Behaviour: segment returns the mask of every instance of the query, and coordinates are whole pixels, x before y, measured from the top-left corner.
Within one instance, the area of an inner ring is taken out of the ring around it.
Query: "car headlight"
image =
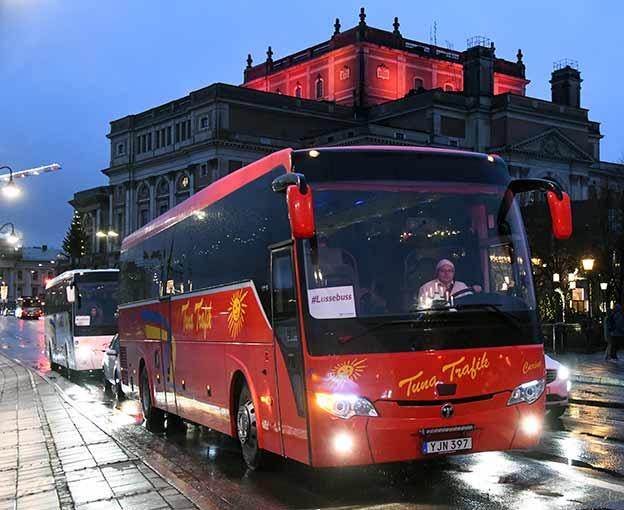
[[[538,400],[544,391],[545,387],[545,378],[540,379],[521,384],[514,389],[511,396],[508,401],[507,405],[512,405],[525,402],[531,404]]]
[[[561,365],[563,366],[560,366],[557,372],[557,377],[562,380],[566,380],[569,378],[570,372],[569,374],[569,369],[565,366]]]
[[[344,419],[348,419],[354,416],[379,416],[373,404],[368,399],[354,395],[322,393],[316,393],[316,401],[318,406],[322,409],[337,417]]]

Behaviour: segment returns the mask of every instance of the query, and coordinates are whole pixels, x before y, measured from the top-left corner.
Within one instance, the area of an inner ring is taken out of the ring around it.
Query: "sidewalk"
[[[47,380],[0,354],[0,510],[27,510],[78,509],[82,510],[135,509],[193,509],[198,508],[159,475],[139,459],[128,453],[122,446],[65,402]]]
[[[562,354],[549,354],[549,356],[567,366],[570,370],[572,382],[591,384],[595,384],[624,387],[624,359],[621,359],[616,363],[604,361],[604,351],[591,354],[568,353]]]

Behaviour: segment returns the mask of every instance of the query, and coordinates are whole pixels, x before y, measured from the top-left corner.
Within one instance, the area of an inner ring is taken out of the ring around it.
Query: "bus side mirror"
[[[66,287],[66,295],[68,303],[74,303],[76,300],[76,292],[75,286],[71,285],[70,285]]]
[[[566,192],[562,192],[562,196],[560,200],[555,193],[550,190],[547,194],[547,200],[551,217],[553,235],[558,240],[564,240],[570,238],[572,231],[572,220],[571,205],[569,196]]]
[[[313,208],[312,189],[308,184],[302,192],[298,186],[289,186],[286,192],[289,218],[292,234],[295,239],[307,239],[312,238],[315,234],[315,225]]]
[[[315,234],[315,227],[312,192],[312,188],[306,183],[305,175],[298,173],[290,172],[277,177],[272,183],[272,187],[273,191],[278,193],[285,192],[287,202],[289,218],[292,234],[295,239],[307,239],[312,238]]]

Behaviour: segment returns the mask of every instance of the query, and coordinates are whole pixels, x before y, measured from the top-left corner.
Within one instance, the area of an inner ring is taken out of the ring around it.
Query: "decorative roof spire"
[[[518,49],[517,56],[517,63],[519,64],[523,64],[523,54],[521,49]]]
[[[251,54],[248,54],[246,61],[247,63],[247,69],[250,69],[252,67],[253,61]]]
[[[268,49],[266,53],[267,54],[267,58],[266,62],[270,64],[273,62],[272,55],[273,57],[273,52],[271,46],[268,46]]]
[[[399,17],[395,17],[394,19],[393,26],[394,27],[393,34],[396,36],[401,37],[401,34],[399,29],[400,25],[398,18]]]
[[[336,18],[334,26],[334,33],[333,35],[335,36],[339,34],[340,34],[340,30],[341,26],[339,18]]]
[[[361,7],[359,17],[360,20],[359,25],[361,27],[365,27],[366,25],[366,20],[365,22],[366,17],[365,8],[363,7]]]

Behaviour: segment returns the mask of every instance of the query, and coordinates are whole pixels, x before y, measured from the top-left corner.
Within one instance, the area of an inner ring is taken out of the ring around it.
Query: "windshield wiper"
[[[500,317],[508,323],[517,329],[522,329],[522,324],[512,315],[508,312],[501,310],[499,305],[488,303],[472,303],[470,304],[456,304],[452,306],[447,307],[446,309],[453,309],[458,311],[465,309],[480,309],[489,310],[494,312]]]

